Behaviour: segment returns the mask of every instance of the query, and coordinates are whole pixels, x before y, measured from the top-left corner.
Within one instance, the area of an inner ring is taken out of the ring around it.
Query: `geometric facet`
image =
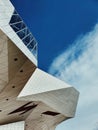
[[[2,125],[0,126],[0,130],[24,130],[25,126],[25,122],[23,121],[20,122],[12,123],[4,125]]]

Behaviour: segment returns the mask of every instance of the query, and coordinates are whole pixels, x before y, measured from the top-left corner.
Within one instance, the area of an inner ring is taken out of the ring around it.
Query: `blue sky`
[[[39,67],[44,70],[47,71],[54,58],[59,55],[62,51],[63,50],[67,49],[68,46],[73,43],[73,41],[78,37],[76,36],[84,34],[89,31],[90,31],[97,21],[98,13],[98,1],[96,0],[31,0],[27,1],[27,0],[22,1],[18,0],[11,0],[15,6],[19,13],[22,17],[26,23],[29,27],[33,34],[37,40],[39,44],[38,43],[39,49]]]
[[[63,80],[76,87],[80,92],[80,97],[77,110],[76,117],[61,124],[57,129],[58,130],[95,130],[98,124],[98,98],[97,94],[98,90],[98,79],[97,81],[98,73],[98,68],[97,70],[98,64],[98,50],[97,52],[98,44],[98,0],[31,0],[27,1],[27,0],[22,1],[18,0],[11,0],[19,13],[22,17],[29,28],[37,40],[38,41],[39,53],[38,57],[39,63],[39,67],[44,70]]]

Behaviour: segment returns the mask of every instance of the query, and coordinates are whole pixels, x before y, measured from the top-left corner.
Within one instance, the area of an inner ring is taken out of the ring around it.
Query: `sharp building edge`
[[[11,130],[15,129],[24,130],[55,130],[56,126],[63,121],[74,117],[76,110],[79,94],[79,93],[75,88],[68,84],[39,69],[37,66],[37,44],[36,40],[22,19],[17,12],[14,7],[9,0],[0,0],[0,130]]]

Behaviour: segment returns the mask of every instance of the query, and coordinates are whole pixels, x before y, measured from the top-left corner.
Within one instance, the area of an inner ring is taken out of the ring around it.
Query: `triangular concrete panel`
[[[21,92],[19,96],[19,97],[29,95],[42,93],[44,92],[57,90],[65,88],[71,87],[70,85],[62,81],[47,73],[37,68],[34,73],[33,73],[31,77]]]

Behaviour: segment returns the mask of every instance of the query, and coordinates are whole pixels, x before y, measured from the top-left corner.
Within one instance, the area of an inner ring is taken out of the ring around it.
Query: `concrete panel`
[[[2,125],[0,126],[0,130],[24,130],[25,122],[23,121],[21,122],[11,123],[6,125]]]
[[[32,95],[41,93],[51,91],[60,89],[65,88],[71,87],[70,85],[60,80],[45,72],[37,68],[34,73],[33,73],[31,77],[20,94],[19,96],[21,97],[22,96]]]
[[[2,90],[8,82],[8,46],[7,41],[8,39],[7,38],[1,30],[0,31],[0,93]]]
[[[10,1],[8,0],[0,0],[0,11],[3,11],[5,13],[0,13],[2,17],[3,16],[5,18],[7,23],[9,23],[10,20],[14,10],[14,8]],[[0,18],[1,20],[1,16]]]
[[[18,96],[18,100],[29,101],[41,101],[47,105],[54,109],[58,112],[67,117],[74,117],[75,113],[78,100],[79,93],[72,87],[69,88],[61,89],[53,91],[43,93],[39,94],[23,96]]]
[[[41,101],[57,111],[58,112],[68,117],[74,117],[76,109],[78,98],[79,94],[78,91],[69,85],[58,79],[50,75],[45,72],[41,71],[40,69],[36,69],[35,71],[28,82],[27,83],[21,92],[18,97],[18,99],[28,101]]]

